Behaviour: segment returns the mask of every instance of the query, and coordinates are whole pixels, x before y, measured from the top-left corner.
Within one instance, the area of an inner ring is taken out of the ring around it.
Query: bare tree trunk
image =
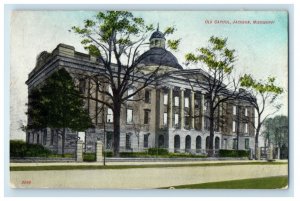
[[[255,136],[255,152],[256,154],[259,148],[258,143],[259,134],[261,126],[261,125],[262,124],[258,123]],[[260,122],[260,117],[258,117],[258,122]],[[258,160],[257,156],[256,155],[255,159]]]
[[[210,116],[209,120],[210,122],[210,132],[209,143],[209,147],[208,156],[211,157],[215,154],[213,152],[214,146],[213,148],[214,136],[214,117],[213,104],[211,100],[210,103],[210,112],[209,110]]]
[[[113,121],[114,132],[113,141],[113,152],[115,157],[119,157],[119,153],[120,139],[120,119],[121,107],[119,106],[115,106],[114,110]]]

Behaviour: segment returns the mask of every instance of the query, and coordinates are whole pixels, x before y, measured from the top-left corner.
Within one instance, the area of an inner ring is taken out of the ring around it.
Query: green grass
[[[214,166],[218,166],[239,165],[287,165],[287,163],[285,162],[275,162],[277,163],[271,162],[242,162],[244,163],[236,162],[232,162],[228,163],[212,163],[190,164],[161,164],[139,165],[110,165],[106,166],[100,165],[59,165],[37,166],[12,166],[10,167],[10,171],[31,171],[52,170],[74,170],[83,169],[81,170],[88,169],[120,169],[141,168],[158,168],[179,167],[193,167]]]
[[[288,177],[286,176],[281,176],[277,177],[271,177],[261,178],[249,179],[237,180],[218,182],[203,183],[199,184],[184,185],[176,186],[172,187],[173,190],[173,188],[178,189],[278,189],[286,187],[288,184]],[[169,187],[166,187],[162,189],[167,189],[171,187]]]

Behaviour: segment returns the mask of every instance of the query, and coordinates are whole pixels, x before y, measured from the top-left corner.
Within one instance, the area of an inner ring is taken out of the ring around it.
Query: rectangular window
[[[245,108],[245,116],[248,116],[248,108]]]
[[[148,146],[149,134],[145,134],[144,137],[144,148],[148,148]]]
[[[146,109],[145,111],[144,109],[144,124],[149,124],[150,110]]]
[[[151,94],[150,90],[145,90],[145,103],[151,103]]]
[[[133,121],[133,110],[131,109],[127,109],[127,123],[132,123]]]
[[[232,131],[235,132],[236,132],[236,122],[234,120],[232,126]]]
[[[245,148],[246,150],[249,149],[249,139],[247,139],[249,138],[245,139]]]
[[[114,115],[112,109],[108,108],[107,109],[106,122],[108,123],[112,123],[113,121]]]
[[[248,125],[249,124],[245,123],[245,133],[248,133]]]
[[[134,93],[132,88],[129,88],[128,91],[128,96]],[[132,96],[128,98],[128,100],[132,100],[133,98],[133,96]]]
[[[131,134],[127,133],[129,134],[126,134],[126,149],[131,149]]]
[[[233,106],[233,115],[236,115],[236,106]]]
[[[167,113],[164,113],[163,118],[163,125],[167,125]]]
[[[175,120],[174,118],[175,122],[174,121],[176,127],[177,125],[178,127],[179,121],[179,114],[175,114]]]
[[[187,97],[185,97],[184,102],[185,107],[189,108],[187,107],[189,107],[189,98]]]
[[[165,93],[163,97],[163,101],[164,105],[167,105],[168,103],[168,94]]]
[[[180,97],[176,96],[174,98],[174,106],[179,106],[179,98]]]

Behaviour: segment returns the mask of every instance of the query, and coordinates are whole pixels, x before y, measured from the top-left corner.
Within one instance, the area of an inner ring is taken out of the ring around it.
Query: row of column
[[[172,119],[173,115],[173,87],[169,87],[168,96],[168,127],[171,128],[173,127],[173,123]],[[189,104],[190,110],[190,116],[191,114],[190,123],[190,128],[193,129],[195,128],[195,94],[192,90],[190,94],[190,106]],[[185,104],[184,105],[185,98],[184,93],[185,89],[184,88],[180,88],[180,98],[179,96],[180,104],[180,128],[183,129],[184,127],[184,120],[185,116],[184,112]],[[201,95],[201,112],[200,110],[201,116],[201,120],[202,130],[204,127],[204,95]]]

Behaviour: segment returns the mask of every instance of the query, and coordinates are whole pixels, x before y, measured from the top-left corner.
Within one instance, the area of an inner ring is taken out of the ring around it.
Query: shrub
[[[221,150],[223,149],[219,150],[219,157],[248,157],[249,155],[249,151],[243,150]]]
[[[145,152],[121,152],[120,155],[120,157],[127,157],[136,158],[143,157],[143,158],[148,156],[149,157],[147,153]]]
[[[151,155],[167,155],[169,153],[167,149],[159,148],[149,148],[148,150],[148,154]]]
[[[105,157],[112,157],[113,155],[114,154],[110,151],[106,151],[105,153],[104,151]]]
[[[47,157],[50,153],[51,155],[51,151],[39,144],[28,144],[23,141],[19,140],[11,140],[10,143],[10,157]]]
[[[83,153],[83,161],[88,162],[92,162],[96,161],[96,153]]]

